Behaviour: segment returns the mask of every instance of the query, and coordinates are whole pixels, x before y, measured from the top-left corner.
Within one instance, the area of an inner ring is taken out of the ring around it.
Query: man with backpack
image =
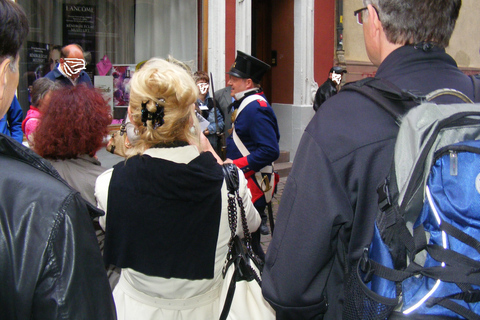
[[[353,90],[343,90],[326,101],[315,115],[303,134],[292,169],[285,187],[277,218],[275,232],[267,254],[262,283],[263,294],[276,311],[277,319],[343,319],[344,303],[353,296],[344,295],[344,286],[348,275],[371,242],[378,205],[377,189],[384,181],[390,171],[398,129],[397,119],[370,98]],[[455,61],[445,51],[454,28],[461,5],[461,0],[402,0],[364,0],[364,7],[355,11],[357,22],[362,25],[367,53],[372,63],[379,67],[375,76],[403,90],[419,95],[425,95],[437,89],[446,88],[457,89],[474,101],[474,86],[472,80],[458,69]],[[434,101],[439,104],[458,103],[458,99],[451,96],[442,96]],[[402,111],[406,112],[412,105],[405,104]]]

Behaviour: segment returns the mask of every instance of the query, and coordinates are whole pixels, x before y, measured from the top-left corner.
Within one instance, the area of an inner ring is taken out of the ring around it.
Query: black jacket
[[[262,289],[265,297],[277,311],[277,319],[323,319],[342,319],[344,277],[349,268],[362,254],[364,247],[368,246],[372,238],[378,199],[376,189],[385,178],[390,168],[398,127],[393,117],[373,102],[359,93],[348,91],[341,91],[324,103],[307,126],[298,148],[293,166],[285,187],[277,217],[274,235],[268,249],[262,280]],[[459,70],[455,62],[443,49],[437,48],[427,51],[404,45],[388,55],[379,67],[376,76],[388,80],[401,88],[425,94],[440,88],[455,88],[473,99],[473,82]],[[458,102],[456,98],[447,97],[439,103]]]
[[[313,107],[313,108],[316,112],[320,107],[327,99],[336,94],[337,94],[337,88],[335,83],[331,79],[327,79],[318,89],[315,96]]]
[[[115,309],[111,292],[92,223],[91,218],[102,213],[82,199],[79,193],[68,186],[48,162],[9,137],[0,134],[0,303],[0,319],[115,319]]]

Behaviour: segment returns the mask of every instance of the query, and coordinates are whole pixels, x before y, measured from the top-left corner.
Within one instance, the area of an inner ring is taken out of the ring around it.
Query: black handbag
[[[126,126],[125,119],[123,119],[122,123],[120,126],[119,130],[112,133],[109,141],[106,147],[106,150],[111,153],[114,154],[124,157],[126,157],[126,153],[127,149],[131,148],[131,144],[129,143],[128,138],[126,132]]]
[[[223,164],[223,170],[228,192],[228,217],[231,234],[228,246],[228,251],[223,272],[224,283],[222,288],[221,297],[225,297],[225,302],[221,311],[220,320],[224,320],[229,318],[236,319],[260,319],[264,320],[275,319],[275,312],[264,298],[261,292],[261,275],[263,268],[263,263],[253,252],[251,245],[252,240],[248,227],[243,201],[239,194],[239,183],[238,168],[233,164]],[[241,221],[244,235],[244,242],[236,235],[237,223],[237,203],[240,210]]]

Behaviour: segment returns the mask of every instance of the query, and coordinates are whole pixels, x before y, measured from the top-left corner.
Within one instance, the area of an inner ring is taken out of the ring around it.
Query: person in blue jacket
[[[232,134],[228,136],[227,141],[226,162],[231,161],[244,172],[245,176],[248,180],[248,186],[252,194],[252,202],[262,218],[262,223],[258,231],[252,233],[253,245],[254,252],[264,261],[265,255],[260,245],[260,233],[268,235],[268,228],[266,224],[267,217],[265,213],[266,206],[270,201],[273,194],[275,181],[272,164],[279,156],[279,142],[280,136],[276,117],[272,108],[266,99],[260,84],[261,79],[270,66],[262,61],[238,50],[235,62],[228,73],[230,77],[228,84],[231,88],[231,96],[235,98],[233,105],[234,110],[232,116]]]
[[[92,82],[88,74],[84,71],[86,64],[83,50],[79,44],[70,44],[62,48],[61,52],[60,61],[54,69],[45,75],[45,77],[53,81],[57,81],[64,85],[74,86],[80,84],[85,84],[90,87],[93,87]]]
[[[13,138],[21,144],[23,140],[23,132],[21,127],[23,119],[23,112],[21,107],[16,96],[15,95],[8,111],[5,115],[0,121],[0,133],[2,133]]]
[[[221,148],[219,145],[219,133],[223,132],[224,126],[224,117],[220,109],[214,105],[214,100],[209,95],[210,78],[207,72],[203,71],[198,71],[193,75],[200,92],[196,104],[200,111],[200,113],[209,123],[208,127],[203,132],[219,156],[221,153]]]

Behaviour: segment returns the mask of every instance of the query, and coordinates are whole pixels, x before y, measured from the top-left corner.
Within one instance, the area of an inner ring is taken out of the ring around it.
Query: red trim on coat
[[[238,168],[242,169],[245,167],[247,167],[249,163],[247,157],[244,157],[240,158],[233,160],[233,162]],[[247,178],[253,175],[254,173],[254,171],[250,170],[245,172],[243,169],[244,173],[245,177]]]

